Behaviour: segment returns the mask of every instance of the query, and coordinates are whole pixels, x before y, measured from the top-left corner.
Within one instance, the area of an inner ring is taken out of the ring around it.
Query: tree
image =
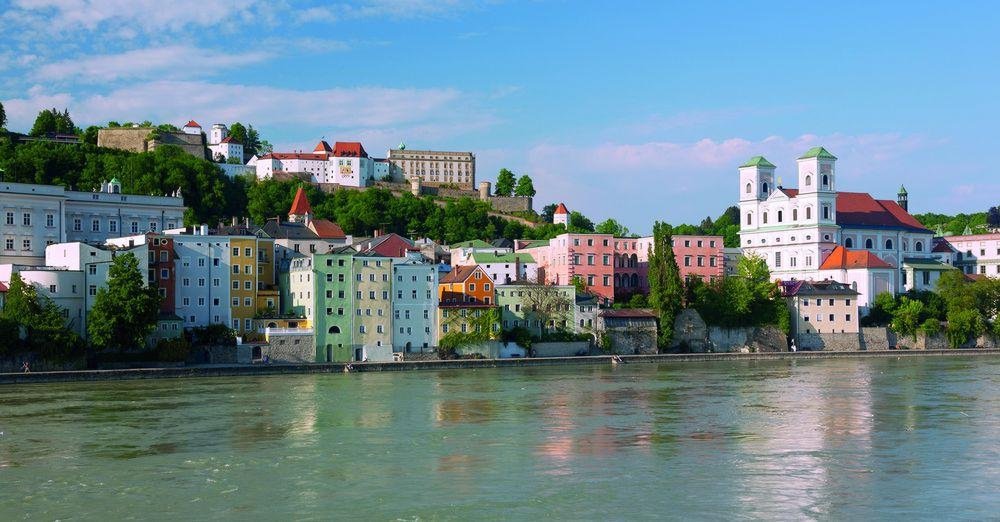
[[[146,285],[139,267],[139,260],[131,253],[116,255],[110,267],[107,287],[98,290],[88,322],[87,328],[91,343],[95,348],[122,352],[144,346],[146,337],[155,327],[159,309],[160,298],[155,287]]]
[[[6,116],[4,108],[2,103],[0,103],[0,129],[4,129],[6,124]]]
[[[611,234],[617,237],[628,237],[630,233],[629,229],[612,218],[609,218],[595,227],[595,232],[602,234]]]
[[[258,131],[251,125],[244,126],[241,122],[235,122],[228,127],[228,136],[239,142],[243,145],[244,157],[247,158],[265,153],[264,146],[266,144],[267,152],[270,152],[270,144],[260,139]]]
[[[571,211],[568,220],[568,231],[576,233],[585,233],[594,232],[594,223],[581,213],[577,211]]]
[[[916,341],[916,334],[920,325],[920,319],[923,312],[924,306],[922,302],[903,296],[900,300],[899,304],[894,311],[891,326],[893,330],[901,335],[907,335],[912,336]]]
[[[552,223],[554,219],[554,213],[558,205],[554,203],[544,206],[540,216],[541,221],[547,223]]]
[[[556,330],[563,330],[562,323],[566,321],[572,322],[574,300],[568,296],[557,287],[540,284],[529,284],[522,299],[522,304],[526,311],[525,316],[534,315],[539,322],[539,336],[543,335],[550,322]]]
[[[988,210],[987,215],[987,222],[988,226],[992,228],[996,228],[1000,227],[1000,207],[994,206]],[[2,111],[2,107],[0,107],[0,111]],[[0,123],[0,127],[2,127],[2,123]]]
[[[40,136],[44,136],[50,133],[67,134],[74,134],[77,130],[66,108],[61,112],[54,108],[40,111],[29,134],[36,137]]]
[[[98,142],[98,133],[100,128],[92,125],[86,128],[83,132],[81,137],[81,141],[86,144],[96,146]]]
[[[573,285],[577,294],[585,294],[589,293],[586,281],[582,276],[578,275],[574,275],[571,280],[570,284]]]
[[[659,317],[659,327],[658,344],[662,347],[668,346],[673,336],[673,321],[681,307],[681,301],[683,297],[683,287],[672,246],[672,230],[670,225],[657,221],[653,228],[653,243],[649,255],[649,303],[656,311]]]
[[[36,352],[44,357],[58,359],[76,351],[81,344],[79,336],[66,327],[62,309],[45,296],[39,296],[34,286],[24,282],[19,273],[12,273],[5,305],[0,313],[0,322],[6,330],[15,332],[15,337],[7,339],[7,350],[15,350],[21,348]],[[12,342],[22,330],[24,334],[23,340]]]
[[[516,179],[514,173],[503,167],[498,174],[495,189],[493,195],[509,197],[513,195],[515,188]]]
[[[535,196],[536,192],[534,188],[532,179],[527,175],[523,175],[518,179],[514,194],[519,197],[531,197]]]

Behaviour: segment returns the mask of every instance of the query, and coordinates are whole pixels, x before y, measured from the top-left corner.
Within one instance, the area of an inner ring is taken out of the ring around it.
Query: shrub
[[[985,322],[977,311],[973,309],[965,309],[963,310],[954,310],[948,313],[948,319],[947,334],[949,345],[953,348],[958,348],[970,339],[978,336],[986,331],[986,326]]]
[[[919,328],[920,332],[927,336],[932,336],[938,334],[941,330],[941,322],[934,318],[928,318]]]
[[[186,339],[180,337],[172,339],[162,339],[158,342],[154,352],[158,361],[165,362],[181,362],[186,361],[191,351],[191,345]]]

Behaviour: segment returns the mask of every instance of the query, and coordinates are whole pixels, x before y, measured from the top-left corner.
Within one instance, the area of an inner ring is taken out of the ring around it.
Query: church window
[[[873,247],[873,240],[869,238],[865,240],[865,248],[868,249],[872,249]]]
[[[792,213],[792,219],[793,221],[797,221],[798,220],[797,209],[793,208]]]
[[[811,218],[811,207],[806,207],[806,215],[805,213],[806,220],[812,219]]]
[[[807,186],[811,186],[811,177],[812,176],[808,175],[805,177],[805,181],[804,185]]]
[[[845,238],[844,242],[844,246],[847,248],[853,248],[853,239],[851,238]]]
[[[777,213],[777,219],[778,223],[781,223],[783,220],[783,211],[779,210]]]
[[[747,213],[746,216],[746,223],[748,226],[752,225],[752,215],[751,213]]]
[[[776,268],[780,268],[781,266],[781,252],[775,252],[774,260],[774,264]]]
[[[822,180],[822,185],[824,188],[828,188],[829,184],[829,176],[827,175],[823,175]]]
[[[922,242],[918,241],[915,244],[915,251],[920,252],[924,251],[923,250],[923,246]]]
[[[766,195],[770,192],[769,191],[768,183],[764,182],[763,184],[762,182],[762,193]]]
[[[765,211],[762,215],[762,224],[767,224],[768,222],[768,213],[766,212]]]
[[[747,183],[745,191],[748,194],[752,193],[752,185],[751,183]]]
[[[886,250],[890,250],[893,249],[893,243],[891,239],[887,239],[885,242],[885,248]]]
[[[823,208],[823,219],[827,220],[830,219],[830,207],[826,205],[825,205],[821,208]]]

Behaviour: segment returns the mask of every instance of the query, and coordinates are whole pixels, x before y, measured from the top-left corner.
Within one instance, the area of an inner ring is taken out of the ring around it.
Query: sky
[[[796,185],[795,157],[820,144],[837,156],[838,188],[893,200],[901,183],[908,188],[911,212],[978,212],[1000,202],[1000,178],[991,164],[998,147],[996,124],[1000,119],[1000,11],[993,2],[710,2],[383,0],[308,2],[240,0],[0,0],[0,96],[12,131],[27,131],[40,108],[68,108],[77,126],[129,121],[224,123],[249,122],[279,151],[312,149],[318,140],[360,141],[376,157],[403,141],[409,148],[470,151],[477,155],[477,179],[493,181],[502,166],[534,178],[536,208],[558,201],[598,222],[613,217],[637,233],[649,233],[655,220],[692,223],[720,214],[738,199],[738,165],[760,153],[776,164],[785,187]]]

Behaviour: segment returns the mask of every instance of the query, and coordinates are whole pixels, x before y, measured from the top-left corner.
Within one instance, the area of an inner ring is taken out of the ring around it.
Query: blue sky
[[[720,213],[737,198],[736,167],[751,155],[766,154],[789,186],[795,183],[795,157],[813,145],[822,145],[838,156],[839,188],[893,199],[901,182],[908,187],[912,211],[973,212],[1000,203],[1000,180],[993,165],[1000,79],[1000,15],[993,3],[847,2],[837,3],[481,1],[379,0],[335,3],[180,0],[15,0],[0,11],[0,96],[12,130],[26,130],[41,107],[68,107],[78,125],[130,120],[181,123],[250,122],[279,150],[311,149],[317,140],[361,140],[369,152],[380,155],[403,140],[411,147],[475,151],[479,178],[492,180],[500,166],[533,176],[538,193],[536,207],[558,200],[598,221],[615,216],[636,232],[649,232],[653,220],[694,222]]]

